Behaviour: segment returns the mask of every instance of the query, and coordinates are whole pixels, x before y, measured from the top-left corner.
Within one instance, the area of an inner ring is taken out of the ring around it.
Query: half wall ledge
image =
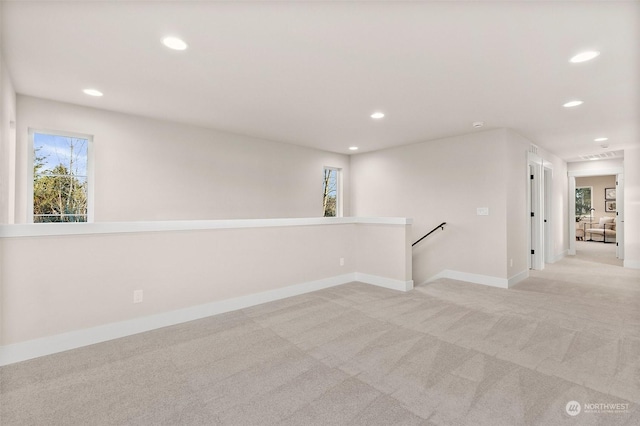
[[[0,238],[42,236],[75,235],[121,233],[181,231],[216,229],[232,229],[303,226],[350,224],[408,225],[412,224],[412,219],[399,217],[312,217],[309,218],[241,219],[219,220],[194,220],[160,221],[114,222],[70,223],[49,223],[0,225]]]
[[[2,273],[0,311],[3,332],[0,338],[0,365],[8,364],[271,301],[356,281],[400,291],[408,291],[413,287],[410,242],[411,220],[406,218],[316,218],[66,224],[41,224],[7,225],[0,227],[0,269]],[[60,253],[71,255],[60,261]],[[144,294],[144,299],[131,296]]]

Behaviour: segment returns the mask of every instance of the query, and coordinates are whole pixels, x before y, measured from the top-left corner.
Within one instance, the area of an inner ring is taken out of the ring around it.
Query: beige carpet
[[[584,260],[596,263],[608,264],[623,267],[623,261],[616,258],[616,243],[606,243],[594,241],[576,241],[576,254],[578,258]]]
[[[0,425],[268,425],[272,424],[299,425],[640,425],[640,272],[577,257],[564,259],[509,290],[444,280],[404,293],[354,283],[231,313],[0,368],[1,390]],[[582,411],[573,418],[565,412],[569,401],[579,402]]]

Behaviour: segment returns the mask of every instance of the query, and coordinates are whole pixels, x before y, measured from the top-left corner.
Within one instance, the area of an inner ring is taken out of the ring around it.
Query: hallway
[[[616,243],[606,243],[595,241],[576,241],[576,258],[582,260],[597,263],[607,264],[622,267],[623,265],[623,261],[616,258]]]

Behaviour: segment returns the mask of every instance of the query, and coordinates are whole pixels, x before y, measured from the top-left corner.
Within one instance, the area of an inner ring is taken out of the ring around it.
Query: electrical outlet
[[[141,303],[143,300],[143,290],[135,290],[133,293],[133,303]]]
[[[344,266],[345,262],[345,259],[344,258],[340,258],[339,261],[340,266]]]

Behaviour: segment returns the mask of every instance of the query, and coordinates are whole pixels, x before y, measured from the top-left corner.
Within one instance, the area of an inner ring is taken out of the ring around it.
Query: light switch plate
[[[489,215],[489,208],[487,207],[480,207],[482,208],[477,208],[477,215],[481,216],[485,215]]]

